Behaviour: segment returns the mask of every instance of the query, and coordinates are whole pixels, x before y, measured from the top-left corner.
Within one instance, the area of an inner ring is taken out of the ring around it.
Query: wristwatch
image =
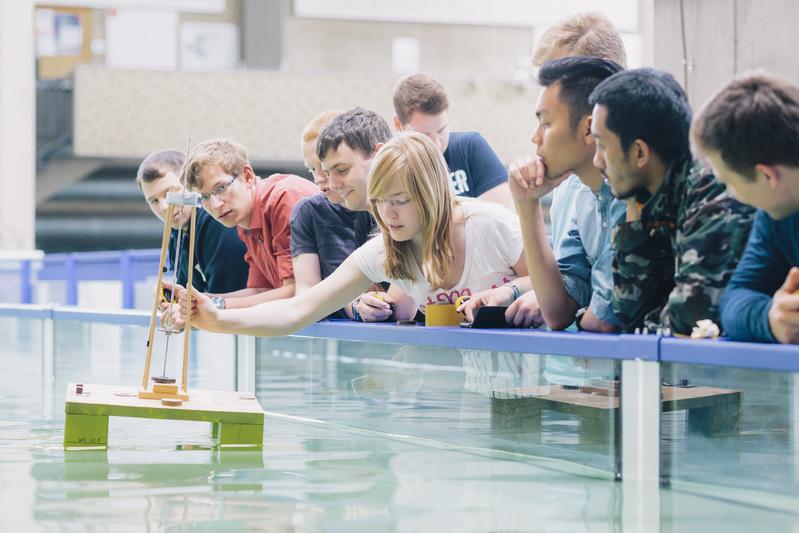
[[[582,328],[581,322],[585,314],[589,308],[585,307],[580,309],[576,312],[574,323],[578,331],[584,331],[583,326]]]
[[[225,308],[225,299],[222,297],[216,296],[218,297],[212,297],[210,300],[213,305],[218,309],[220,310],[224,310]]]
[[[353,320],[358,321],[362,321],[362,318],[359,311],[358,310],[358,306],[360,302],[361,298],[361,296],[359,296],[352,302],[351,307],[351,311],[353,315]]]

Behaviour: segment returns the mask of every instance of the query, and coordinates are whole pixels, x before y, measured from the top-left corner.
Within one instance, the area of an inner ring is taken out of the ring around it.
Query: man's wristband
[[[516,284],[512,282],[509,282],[504,285],[508,287],[513,291],[513,297],[512,301],[516,301],[521,295],[521,291],[520,290]]]

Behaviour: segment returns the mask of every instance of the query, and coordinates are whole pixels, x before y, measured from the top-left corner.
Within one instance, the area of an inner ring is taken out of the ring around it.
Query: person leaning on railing
[[[711,98],[694,121],[692,135],[694,147],[705,158],[732,195],[742,202],[758,208],[754,224],[745,252],[721,300],[721,319],[726,334],[736,340],[766,342],[799,343],[799,227],[799,87],[767,73],[749,73],[736,78]]]
[[[176,271],[176,283],[185,287],[188,277],[190,209],[175,208],[172,220],[165,220],[168,209],[166,202],[166,193],[182,191],[185,185],[180,179],[181,170],[187,157],[183,152],[167,149],[151,153],[142,162],[137,171],[136,182],[143,194],[148,206],[155,216],[171,226],[168,247],[168,258],[171,270]],[[197,290],[209,293],[227,293],[245,288],[248,275],[248,266],[244,259],[246,248],[234,228],[225,227],[203,209],[198,209],[196,213],[196,225],[194,245],[194,274],[191,282]],[[178,255],[179,266],[172,264]],[[177,237],[182,228],[180,243]],[[180,254],[175,253],[180,247]]]
[[[514,213],[499,205],[478,200],[453,198],[446,163],[440,151],[427,136],[417,133],[399,133],[378,151],[369,175],[367,193],[371,211],[382,233],[359,248],[330,276],[291,299],[269,302],[247,309],[219,310],[200,292],[191,299],[196,304],[191,324],[212,331],[264,336],[276,336],[289,334],[340,309],[373,283],[385,281],[396,285],[418,305],[442,301],[455,295],[470,294],[495,287],[504,291],[504,283],[517,283],[519,292],[530,290],[518,219]],[[187,292],[182,291],[180,309],[184,317],[188,313]]]
[[[595,163],[606,176],[614,195],[627,203],[626,220],[616,226],[612,237],[613,259],[613,309],[624,330],[630,332],[639,327],[668,330],[675,334],[690,334],[698,321],[707,319],[717,322],[720,296],[740,258],[751,226],[754,210],[731,197],[721,182],[692,158],[689,140],[691,112],[687,96],[674,77],[663,71],[646,68],[619,72],[606,79],[594,89],[589,100],[593,107],[591,129],[596,145]]]

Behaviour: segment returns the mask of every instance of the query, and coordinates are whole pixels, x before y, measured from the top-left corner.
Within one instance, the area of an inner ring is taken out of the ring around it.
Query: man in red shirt
[[[184,177],[189,188],[200,193],[203,206],[214,218],[227,227],[238,227],[239,236],[247,248],[245,259],[249,266],[247,288],[234,292],[213,295],[212,301],[219,309],[249,307],[266,301],[289,298],[294,295],[295,286],[290,247],[290,215],[294,204],[302,198],[319,193],[318,187],[306,179],[291,174],[274,174],[265,179],[256,176],[243,147],[230,140],[219,139],[202,142],[192,150],[184,167]]]

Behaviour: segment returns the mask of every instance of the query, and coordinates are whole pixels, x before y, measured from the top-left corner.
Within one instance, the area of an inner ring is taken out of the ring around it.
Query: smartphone
[[[460,324],[461,327],[468,328],[482,329],[501,328],[506,328],[513,327],[505,320],[505,313],[508,307],[506,306],[485,306],[477,309],[474,315],[474,322],[469,322],[465,321]]]

